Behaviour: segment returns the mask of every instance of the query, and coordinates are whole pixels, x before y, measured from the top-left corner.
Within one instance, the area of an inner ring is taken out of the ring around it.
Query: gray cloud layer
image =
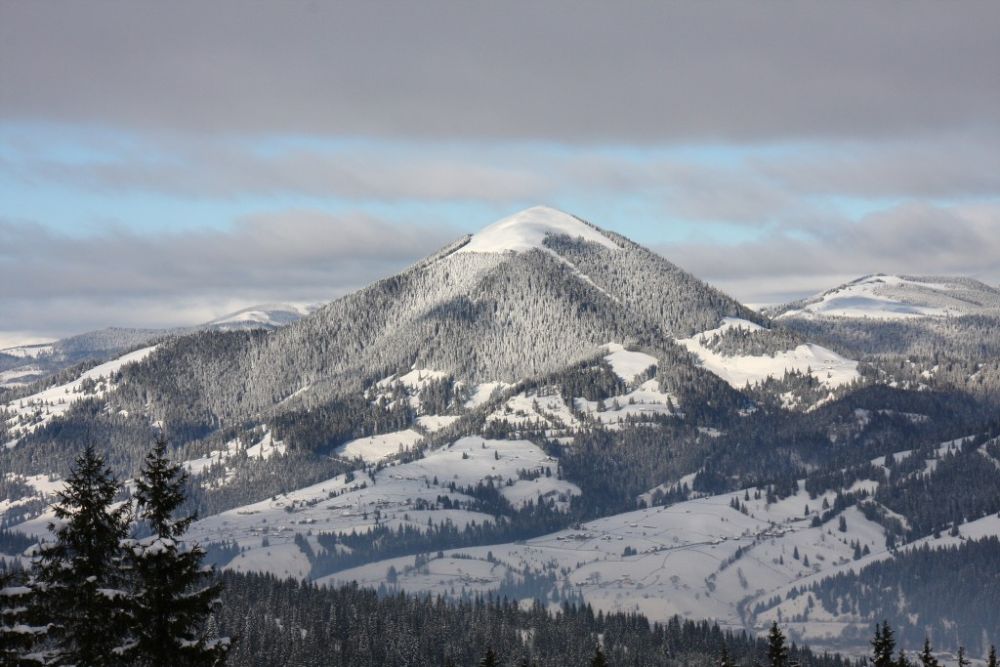
[[[624,212],[633,199],[661,207],[663,218],[733,225],[763,234],[756,240],[726,245],[693,240],[659,248],[683,267],[750,302],[795,297],[871,271],[965,274],[1000,282],[1000,4],[993,1],[884,3],[608,2],[557,0],[545,2],[385,2],[103,1],[62,3],[0,0],[0,129],[16,128],[0,146],[0,178],[13,182],[105,193],[153,192],[188,201],[288,195],[367,203],[476,201],[498,209],[516,201],[582,201]],[[105,325],[164,325],[199,321],[256,301],[329,299],[399,269],[459,234],[421,220],[385,221],[375,217],[300,210],[243,218],[228,231],[145,234],[106,230],[84,237],[59,236],[43,224],[5,222],[0,208],[0,328],[64,334]],[[51,123],[93,133],[98,160],[59,159],[14,136],[19,123]],[[668,148],[715,143],[748,147],[739,159],[689,160]],[[851,197],[883,212],[852,220],[835,205]],[[259,147],[283,134],[303,139],[266,153]]]
[[[89,160],[60,160],[43,156],[44,151],[27,141],[8,143],[5,158],[0,153],[0,174],[28,184],[53,184],[106,192],[151,192],[185,198],[225,198],[244,195],[293,195],[388,201],[411,199],[438,201],[473,200],[506,203],[514,201],[544,201],[574,190],[625,193],[656,190],[664,193],[665,212],[676,217],[707,218],[734,222],[767,223],[772,212],[798,210],[805,196],[828,195],[862,198],[943,198],[992,197],[1000,193],[1000,131],[923,136],[906,141],[850,142],[777,152],[747,150],[739,159],[718,163],[693,160],[661,152],[554,151],[535,146],[508,147],[472,145],[460,149],[432,144],[409,145],[396,151],[375,150],[371,146],[288,148],[264,153],[243,142],[212,138],[177,138],[132,142],[122,148],[94,143],[102,157]]]
[[[685,268],[749,303],[778,303],[821,291],[862,275],[879,272],[915,275],[942,275],[975,277],[993,285],[1000,284],[1000,203],[944,207],[922,204],[903,204],[853,221],[832,216],[805,236],[783,234],[781,230],[754,241],[732,245],[694,243],[657,247],[662,254],[678,257]]]
[[[451,229],[413,225],[395,225],[363,215],[335,217],[312,211],[290,211],[281,214],[258,216],[238,221],[231,230],[177,234],[138,235],[122,231],[82,237],[55,235],[40,225],[0,222],[0,303],[4,321],[0,328],[23,329],[59,335],[108,326],[173,326],[209,320],[225,311],[256,303],[279,301],[327,301],[395,272],[460,235]]]
[[[996,126],[1000,99],[1000,40],[996,39],[1000,5],[989,1],[888,3],[600,2],[336,2],[26,2],[0,1],[0,119],[85,122],[142,128],[230,132],[277,132],[444,138],[537,138],[572,142],[728,140],[744,141],[813,137],[899,136],[950,127]]]

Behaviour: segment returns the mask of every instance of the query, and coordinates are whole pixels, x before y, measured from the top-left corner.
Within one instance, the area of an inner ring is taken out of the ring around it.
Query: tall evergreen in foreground
[[[184,488],[186,476],[180,465],[168,460],[166,440],[160,437],[146,458],[136,486],[138,520],[151,531],[150,536],[130,542],[130,562],[133,568],[134,591],[131,608],[135,642],[129,656],[133,664],[152,667],[217,665],[223,660],[229,640],[207,637],[204,630],[205,622],[218,598],[221,585],[208,583],[211,574],[200,565],[205,552],[198,545],[190,546],[180,541],[195,516],[174,517],[185,498]]]
[[[872,662],[873,667],[893,667],[897,664],[894,659],[893,654],[895,647],[895,641],[892,630],[889,626],[888,622],[884,621],[881,625],[876,624],[875,635],[871,643],[873,649]]]
[[[768,656],[771,667],[788,667],[788,650],[785,644],[785,638],[778,626],[774,621],[768,635]]]
[[[37,655],[49,664],[85,665],[89,667],[111,667],[128,664],[122,654],[129,649],[127,630],[129,626],[126,584],[122,563],[122,544],[129,527],[129,505],[124,503],[116,507],[113,502],[120,487],[101,458],[89,446],[76,461],[75,467],[53,508],[57,520],[49,526],[55,540],[40,543],[33,567],[33,583],[36,611],[49,622],[48,642]]]
[[[929,637],[926,637],[924,643],[923,648],[919,656],[919,660],[922,667],[940,667],[940,664],[936,657],[933,655]]]
[[[53,537],[38,544],[26,586],[18,586],[12,574],[0,577],[0,667],[50,665],[85,667],[197,667],[222,664],[228,650],[228,639],[215,639],[207,621],[220,591],[220,584],[208,582],[212,571],[202,567],[203,549],[187,546],[180,540],[194,517],[173,518],[185,498],[185,476],[179,466],[167,460],[165,443],[161,438],[147,458],[136,486],[136,524],[133,520],[133,502],[114,503],[120,487],[100,457],[89,447],[79,457],[53,509],[57,520],[48,526]],[[130,530],[145,537],[129,539]]]

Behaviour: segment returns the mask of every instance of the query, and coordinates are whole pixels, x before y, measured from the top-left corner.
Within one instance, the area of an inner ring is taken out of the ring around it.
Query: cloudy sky
[[[391,273],[463,234],[537,202],[556,206],[648,245],[684,268],[750,303],[783,301],[872,271],[967,275],[1000,284],[1000,3],[838,3],[374,2],[131,2],[0,0],[0,344],[26,337],[51,337],[106,326],[164,326],[199,322],[255,302],[328,300]]]

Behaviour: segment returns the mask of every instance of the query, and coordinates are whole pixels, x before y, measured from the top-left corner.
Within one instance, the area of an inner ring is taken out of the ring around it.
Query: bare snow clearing
[[[850,383],[860,378],[857,368],[858,362],[844,357],[826,348],[812,344],[799,345],[795,349],[778,352],[773,355],[745,356],[730,356],[721,354],[707,347],[706,342],[714,336],[732,328],[740,328],[751,332],[762,331],[763,327],[751,322],[735,318],[725,318],[720,327],[700,333],[686,339],[678,339],[678,343],[697,356],[702,366],[724,380],[734,388],[741,389],[748,385],[754,385],[771,378],[781,379],[786,372],[808,372],[830,390]]]

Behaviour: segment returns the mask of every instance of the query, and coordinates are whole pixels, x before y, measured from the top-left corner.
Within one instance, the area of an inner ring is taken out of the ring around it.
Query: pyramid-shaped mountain
[[[190,394],[222,421],[266,412],[294,395],[299,403],[314,404],[359,387],[375,379],[412,368],[436,369],[470,382],[512,382],[550,372],[596,353],[603,344],[616,343],[663,350],[675,340],[717,326],[723,317],[758,318],[753,312],[647,249],[623,237],[552,208],[534,207],[506,218],[453,243],[402,272],[331,303],[298,322],[269,334],[207,335],[182,338],[165,345],[148,372],[182,377]]]

